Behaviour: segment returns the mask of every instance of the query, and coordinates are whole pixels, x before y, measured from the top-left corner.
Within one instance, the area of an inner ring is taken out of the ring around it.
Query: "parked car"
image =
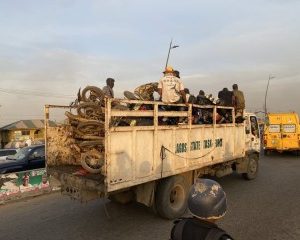
[[[16,154],[9,156],[4,160],[0,160],[0,174],[14,172],[23,171],[40,168],[44,168],[45,166],[45,145],[37,145],[33,146],[25,147],[19,150]]]
[[[17,149],[0,149],[0,160],[4,160],[8,157],[7,156],[16,154],[17,153]]]

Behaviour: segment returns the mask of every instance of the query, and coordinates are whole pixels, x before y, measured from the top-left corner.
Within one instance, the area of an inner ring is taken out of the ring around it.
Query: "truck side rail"
[[[212,110],[212,124],[214,125],[218,124],[216,119],[218,110],[227,110],[230,114],[232,121],[229,123],[233,125],[235,124],[235,112],[233,107],[213,105],[183,104],[168,104],[158,101],[144,101],[138,100],[116,99],[106,99],[106,108],[105,106],[106,114],[106,122],[108,127],[112,127],[111,122],[112,117],[137,117],[142,118],[149,117],[153,118],[153,126],[157,127],[159,122],[157,118],[164,117],[186,117],[188,120],[187,125],[201,125],[193,123],[193,113],[195,109],[204,110]],[[132,104],[146,105],[150,105],[152,109],[150,110],[130,110],[126,110],[114,109],[113,104],[123,104],[127,105]],[[162,110],[161,107],[180,107],[186,110],[180,110],[176,111],[172,110]]]

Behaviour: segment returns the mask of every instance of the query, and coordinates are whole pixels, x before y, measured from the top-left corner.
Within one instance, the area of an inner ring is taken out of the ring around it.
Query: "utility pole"
[[[166,63],[165,68],[167,67],[170,55],[171,48],[172,49],[179,47],[178,45],[172,45],[172,43],[173,39],[171,39],[168,52]]]
[[[266,90],[265,94],[264,109],[264,113],[265,119],[266,121],[267,109],[267,97],[269,86],[270,80],[275,78],[275,76],[272,76],[270,73],[269,76]]]

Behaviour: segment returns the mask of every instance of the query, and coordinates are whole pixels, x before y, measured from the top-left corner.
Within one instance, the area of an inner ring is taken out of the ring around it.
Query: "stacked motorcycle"
[[[75,140],[71,147],[80,154],[80,163],[83,168],[90,173],[101,173],[104,160],[105,129],[104,131],[105,115],[104,108],[105,104],[104,99],[104,94],[100,88],[93,86],[88,86],[81,91],[78,92],[78,97],[72,107],[76,110],[77,114],[74,114],[68,111],[64,113],[68,117],[69,129],[68,131],[69,137]]]

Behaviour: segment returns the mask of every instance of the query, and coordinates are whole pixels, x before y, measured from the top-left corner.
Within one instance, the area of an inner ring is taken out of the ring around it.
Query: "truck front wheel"
[[[252,180],[256,178],[258,171],[258,156],[256,154],[252,154],[248,156],[248,163],[247,172],[245,173],[243,173],[243,177],[248,180]]]
[[[156,193],[156,209],[159,215],[164,218],[169,219],[173,219],[177,218],[181,216],[185,213],[187,206],[187,198],[189,187],[184,176],[177,175],[162,180],[158,185]]]

